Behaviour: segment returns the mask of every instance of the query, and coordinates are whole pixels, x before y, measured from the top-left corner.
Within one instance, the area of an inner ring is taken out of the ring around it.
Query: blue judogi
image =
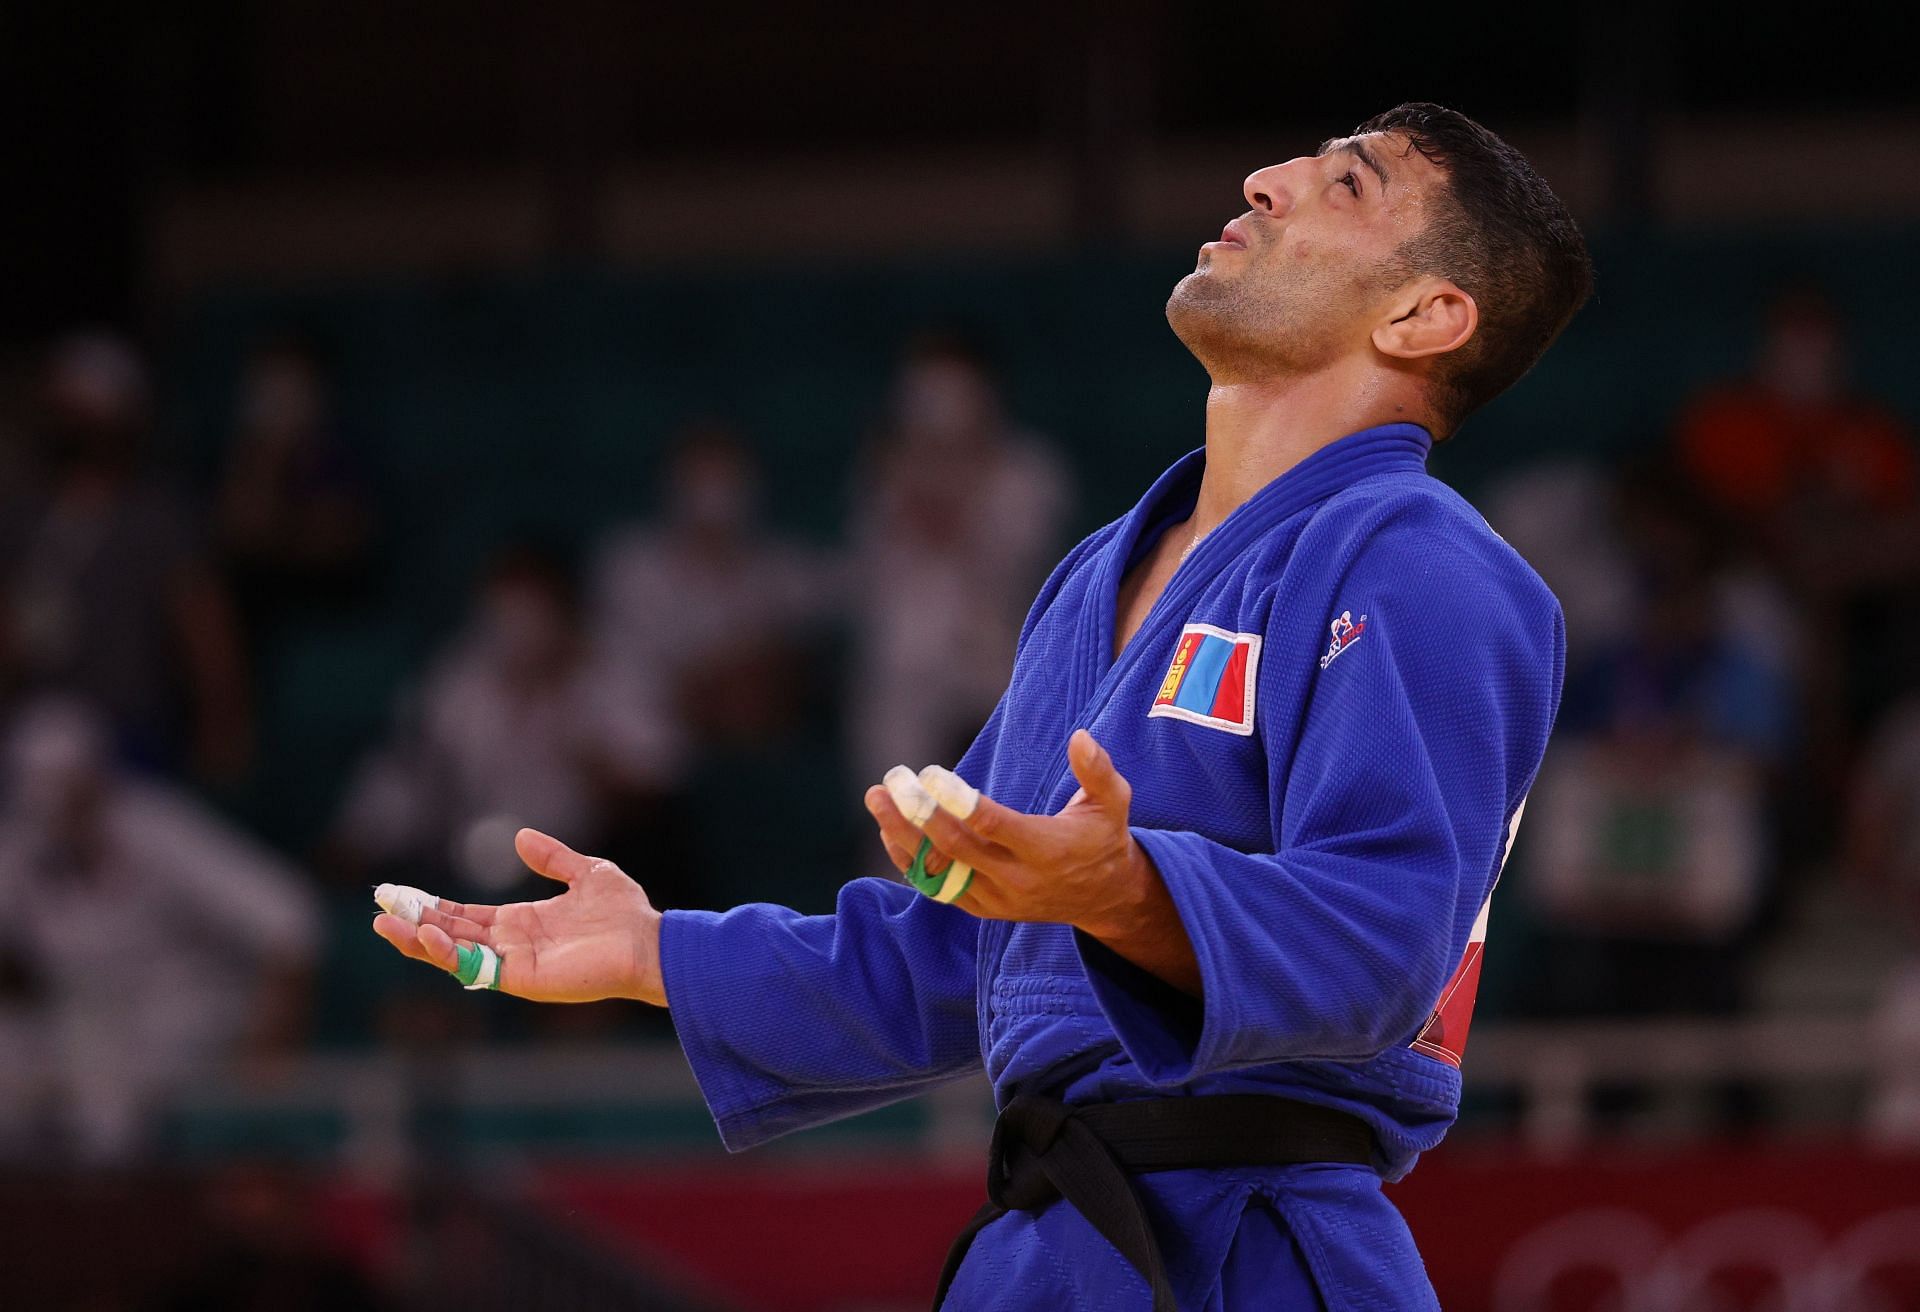
[[[1264,488],[1197,545],[1117,661],[1112,657],[1116,594],[1124,573],[1195,504],[1205,453],[1193,452],[1162,476],[1133,512],[1079,544],[1047,582],[1023,629],[1009,689],[957,771],[1000,803],[1029,812],[1056,812],[1078,788],[1065,757],[1070,732],[1087,726],[1133,785],[1133,831],[1167,884],[1198,959],[1205,1002],[1184,996],[1067,926],[978,920],[883,879],[848,883],[828,917],[754,904],[723,913],[668,912],[661,937],[666,993],[684,1048],[727,1146],[735,1150],[920,1092],[985,1065],[1001,1104],[1023,1092],[1078,1102],[1229,1093],[1273,1093],[1358,1114],[1378,1138],[1375,1168],[1330,1165],[1157,1173],[1137,1177],[1182,1308],[1410,1309],[1436,1306],[1410,1233],[1380,1189],[1441,1139],[1458,1110],[1458,1059],[1487,903],[1544,749],[1562,686],[1564,622],[1548,588],[1465,501],[1426,473],[1427,431],[1400,423],[1353,434],[1322,449]],[[1147,1285],[1070,1205],[995,1220],[976,1239],[947,1300],[949,1308],[1145,1308]]]

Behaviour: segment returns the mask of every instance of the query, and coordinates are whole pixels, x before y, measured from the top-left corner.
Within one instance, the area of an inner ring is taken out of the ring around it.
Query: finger
[[[515,848],[523,862],[535,873],[569,884],[587,874],[599,863],[598,859],[578,853],[559,840],[534,829],[524,827],[515,836]]]
[[[863,800],[868,810],[875,817],[883,847],[895,868],[904,874],[910,867],[917,848],[917,840],[909,840],[908,829],[884,787],[877,785],[869,789]],[[892,813],[883,820],[883,812]]]
[[[1069,745],[1069,764],[1089,799],[1113,808],[1123,814],[1131,807],[1131,785],[1119,772],[1107,750],[1084,728],[1072,734]]]
[[[970,865],[977,871],[994,868],[1011,859],[1011,854],[1004,848],[980,838],[966,824],[941,809],[930,817],[923,831],[940,852]],[[931,858],[927,866],[932,870]]]
[[[500,907],[486,904],[462,904],[443,897],[439,901],[437,910],[452,917],[460,918],[480,926],[492,926]]]
[[[459,915],[449,914],[446,909],[448,904],[443,902],[440,908],[423,909],[420,923],[434,925],[452,937],[492,945],[491,928]]]
[[[962,895],[950,903],[979,919],[1003,919],[1018,918],[1009,915],[993,882],[975,878]]]
[[[1012,851],[1028,850],[1045,835],[1044,818],[1031,816],[1000,804],[985,796],[957,774],[940,766],[929,766],[919,775],[919,782],[936,801],[938,808],[958,821],[977,837]]]
[[[418,928],[418,941],[425,955],[423,959],[450,973],[457,969],[458,959],[457,946],[453,938],[436,926],[424,924]]]
[[[863,801],[878,824],[883,844],[897,869],[907,871],[917,853],[923,836],[920,830],[913,826],[900,811],[885,788],[877,785],[869,789]],[[943,858],[934,870],[933,854],[929,854],[929,869],[936,873],[949,863]]]
[[[373,917],[372,926],[374,932],[403,954],[412,957],[419,953],[415,926],[397,916],[383,912]]]
[[[414,960],[432,963],[425,950],[419,941],[417,927],[403,918],[386,913],[374,917],[373,928],[377,935],[384,939],[404,956]]]
[[[904,874],[911,867],[915,852],[903,847],[882,833],[882,843],[890,861],[897,870]]]
[[[982,794],[978,799],[971,814],[962,819],[943,804],[940,814],[979,840],[1000,850],[1003,856],[1029,850],[1044,836],[1046,817],[1036,817],[1005,806]]]

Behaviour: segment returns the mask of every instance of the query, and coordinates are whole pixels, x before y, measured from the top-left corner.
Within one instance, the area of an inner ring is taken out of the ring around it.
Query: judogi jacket
[[[1431,1307],[1419,1254],[1378,1184],[1402,1177],[1453,1122],[1488,905],[1547,741],[1561,691],[1565,643],[1561,610],[1543,582],[1462,498],[1426,473],[1427,431],[1396,423],[1332,442],[1269,484],[1197,544],[1117,660],[1112,651],[1120,580],[1196,502],[1205,452],[1179,460],[1130,513],[1084,540],[1050,576],[1023,627],[1009,689],[956,770],[1001,804],[1038,814],[1058,811],[1078,788],[1065,751],[1072,730],[1088,727],[1133,786],[1132,830],[1168,887],[1199,964],[1203,998],[1185,996],[1066,925],[985,921],[880,878],[849,882],[829,916],[764,905],[665,915],[661,946],[667,998],[682,1044],[727,1147],[735,1150],[922,1092],[985,1065],[1000,1104],[1025,1091],[1077,1102],[1227,1093],[1269,1093],[1349,1111],[1372,1126],[1379,1150],[1373,1166],[1158,1173],[1139,1178],[1182,1306],[1231,1304],[1235,1262],[1295,1261],[1327,1307]],[[974,1241],[948,1307],[1144,1306],[1145,1283],[1069,1206],[998,1219]]]

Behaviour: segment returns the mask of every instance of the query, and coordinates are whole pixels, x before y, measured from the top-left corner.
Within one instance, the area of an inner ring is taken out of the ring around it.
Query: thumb
[[[1075,730],[1069,744],[1069,762],[1075,776],[1089,799],[1124,813],[1130,808],[1131,790],[1129,782],[1119,773],[1106,749],[1085,729]]]
[[[515,848],[521,859],[534,872],[567,885],[591,871],[597,859],[578,853],[556,838],[530,828],[521,828],[515,836]]]

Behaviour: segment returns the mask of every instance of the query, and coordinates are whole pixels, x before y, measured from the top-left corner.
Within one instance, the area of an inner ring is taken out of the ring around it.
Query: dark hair
[[[1439,363],[1435,373],[1434,407],[1447,432],[1520,379],[1536,363],[1592,292],[1593,270],[1582,233],[1565,206],[1520,152],[1462,113],[1428,102],[1409,102],[1372,117],[1355,129],[1355,134],[1396,133],[1441,170],[1450,202],[1431,216],[1424,231],[1403,244],[1400,253],[1406,277],[1428,272],[1449,278],[1475,299],[1479,325],[1469,342]]]

